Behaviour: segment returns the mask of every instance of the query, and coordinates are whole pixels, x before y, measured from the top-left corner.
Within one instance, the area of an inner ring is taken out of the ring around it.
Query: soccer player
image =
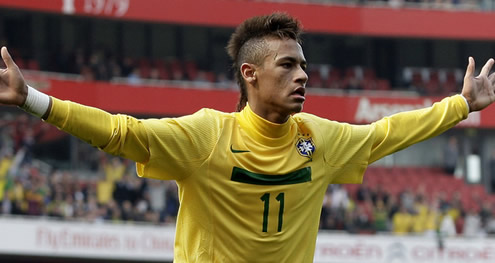
[[[50,97],[25,84],[23,77],[4,46],[0,52],[7,66],[0,74],[0,103],[18,106],[69,133],[109,153],[134,160],[137,164],[138,176],[164,180],[177,180],[181,205],[177,220],[174,257],[175,262],[312,262],[323,198],[328,184],[361,183],[363,174],[369,164],[389,154],[439,134],[466,118],[469,112],[483,109],[495,100],[494,88],[495,74],[488,75],[495,60],[489,59],[477,77],[473,76],[475,69],[474,59],[469,58],[462,94],[448,97],[428,108],[396,114],[368,125],[353,125],[335,122],[302,112],[308,76],[305,71],[307,65],[300,42],[300,26],[297,20],[281,12],[249,19],[242,23],[233,34],[227,48],[232,60],[241,93],[238,112],[226,113],[210,109],[203,109],[191,115],[178,118],[138,119],[124,115],[113,115],[97,109]]]

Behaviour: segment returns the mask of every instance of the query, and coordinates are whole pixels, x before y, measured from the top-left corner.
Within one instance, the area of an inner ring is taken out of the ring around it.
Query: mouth
[[[304,101],[305,99],[305,94],[306,90],[305,87],[299,87],[295,89],[291,94],[291,96],[293,96]]]

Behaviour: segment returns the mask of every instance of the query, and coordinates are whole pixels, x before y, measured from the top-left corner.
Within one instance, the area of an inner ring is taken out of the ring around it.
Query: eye
[[[283,66],[281,67],[288,69],[292,67],[292,64],[290,63],[284,63],[280,65]]]

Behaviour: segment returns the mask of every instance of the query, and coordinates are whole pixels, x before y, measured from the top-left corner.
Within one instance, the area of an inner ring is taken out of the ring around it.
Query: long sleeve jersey
[[[109,153],[134,160],[137,164],[137,174],[143,177],[166,180],[177,180],[180,204],[177,222],[174,255],[175,262],[313,262],[314,252],[322,204],[328,184],[360,183],[367,166],[378,159],[416,143],[435,136],[452,127],[468,116],[468,107],[460,94],[444,99],[428,108],[396,114],[367,125],[354,125],[336,122],[305,113],[299,113],[292,116],[283,124],[272,123],[255,114],[248,105],[241,112],[225,113],[206,108],[185,117],[140,120],[126,115],[113,115],[97,109],[53,98],[53,106],[47,122]]]

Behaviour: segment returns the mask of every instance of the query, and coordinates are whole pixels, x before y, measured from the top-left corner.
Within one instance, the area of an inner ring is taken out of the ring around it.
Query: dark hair
[[[240,98],[237,107],[237,111],[241,111],[247,103],[247,94],[246,85],[240,71],[240,66],[244,63],[252,63],[258,65],[262,64],[266,51],[266,45],[265,38],[272,37],[282,39],[286,38],[293,39],[300,43],[301,26],[298,20],[285,13],[277,12],[268,15],[252,17],[246,20],[240,25],[236,29],[232,35],[226,48],[229,55],[233,62],[232,67],[234,71],[234,76],[240,88]]]

